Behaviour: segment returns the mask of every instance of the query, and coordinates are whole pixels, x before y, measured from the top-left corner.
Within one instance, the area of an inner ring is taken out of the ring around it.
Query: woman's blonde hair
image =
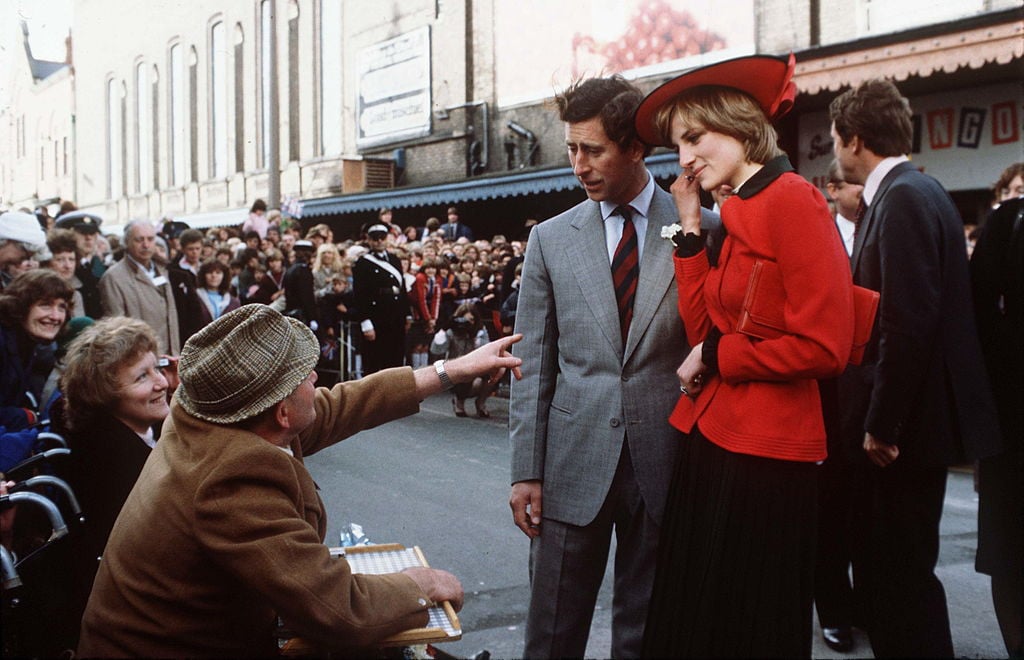
[[[100,320],[86,329],[70,343],[65,362],[66,366],[60,380],[60,386],[65,398],[65,412],[68,425],[72,430],[86,429],[97,418],[110,414],[121,390],[118,376],[122,367],[127,366],[147,353],[157,351],[158,346],[155,334],[151,327],[143,321],[126,317],[108,317]]]
[[[678,117],[685,126],[699,127],[732,137],[744,145],[746,158],[751,162],[763,164],[784,153],[778,145],[778,135],[759,105],[751,96],[735,88],[716,86],[699,86],[683,92],[659,109],[654,118],[654,123],[663,144],[674,147],[675,141],[671,131],[672,120]]]
[[[334,261],[330,267],[331,271],[337,271],[339,267],[341,259],[340,252],[334,244],[325,242],[318,248],[312,269],[314,272],[319,270],[324,267],[322,255],[329,252],[334,255]]]

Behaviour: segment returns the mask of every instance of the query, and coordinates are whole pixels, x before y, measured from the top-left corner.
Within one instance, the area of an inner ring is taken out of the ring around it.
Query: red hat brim
[[[659,109],[682,92],[692,88],[709,85],[731,87],[746,93],[756,100],[770,121],[778,120],[792,108],[797,91],[792,79],[795,68],[795,56],[791,53],[788,58],[758,55],[732,59],[691,70],[663,84],[646,96],[637,109],[635,116],[635,125],[639,138],[647,144],[660,145],[662,141],[654,123],[654,119]]]

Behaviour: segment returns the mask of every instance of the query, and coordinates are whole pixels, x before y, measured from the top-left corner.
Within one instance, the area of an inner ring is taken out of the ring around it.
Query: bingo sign
[[[359,93],[357,104],[358,126],[357,144],[360,148],[395,142],[428,135],[431,127],[430,60],[430,36],[429,25],[360,50],[356,59]]]
[[[911,157],[914,164],[938,180],[950,191],[982,189],[990,187],[1006,167],[1013,163],[1024,161],[1024,142],[1021,137],[1024,120],[1024,96],[1020,84],[1007,84],[944,92],[909,99],[913,115],[914,138]],[[827,111],[800,116],[799,173],[824,190],[828,166],[832,158],[832,144]]]

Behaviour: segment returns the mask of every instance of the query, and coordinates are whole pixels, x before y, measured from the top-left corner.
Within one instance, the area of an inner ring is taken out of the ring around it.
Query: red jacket
[[[707,439],[732,452],[793,461],[819,461],[826,457],[825,433],[816,379],[837,376],[845,369],[852,343],[854,321],[851,276],[848,259],[822,194],[790,169],[788,163],[776,158],[753,177],[722,208],[722,222],[728,232],[716,267],[710,267],[706,250],[687,258],[675,257],[680,312],[692,346],[704,340],[714,324],[723,334],[718,346],[718,374],[708,379],[696,401],[682,395],[669,420],[676,428],[688,433],[696,423]],[[778,262],[787,296],[785,318],[790,334],[774,340],[757,340],[735,331],[752,267],[757,258]]]
[[[439,276],[435,276],[433,289],[428,294],[428,278],[425,273],[419,272],[416,277],[410,296],[415,317],[419,320],[427,320],[436,321],[440,312],[441,293],[443,282]]]

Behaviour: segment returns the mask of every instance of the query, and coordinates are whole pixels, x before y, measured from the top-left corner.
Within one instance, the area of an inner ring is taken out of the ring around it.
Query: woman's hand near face
[[[670,190],[677,209],[680,224],[683,228],[683,233],[700,233],[701,210],[699,193],[700,187],[696,180],[688,177],[688,173],[684,170],[671,185]]]

